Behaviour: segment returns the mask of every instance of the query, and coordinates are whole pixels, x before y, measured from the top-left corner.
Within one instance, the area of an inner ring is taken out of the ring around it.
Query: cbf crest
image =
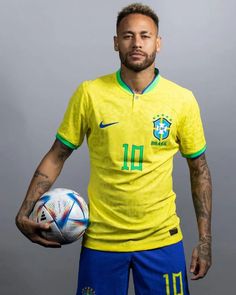
[[[154,137],[158,139],[161,142],[166,139],[167,139],[170,133],[170,130],[172,122],[171,123],[172,119],[168,116],[163,114],[161,115],[157,115],[157,116],[153,118],[153,133]]]

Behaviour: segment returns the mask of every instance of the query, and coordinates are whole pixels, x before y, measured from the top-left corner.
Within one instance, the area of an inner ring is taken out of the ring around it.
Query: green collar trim
[[[145,94],[151,91],[156,87],[159,82],[160,78],[159,70],[156,67],[155,70],[155,76],[153,80],[152,80],[150,84],[149,84],[143,89],[142,94]],[[116,73],[116,77],[119,84],[123,89],[132,94],[134,94],[133,90],[122,80],[121,75],[121,69],[119,69]]]

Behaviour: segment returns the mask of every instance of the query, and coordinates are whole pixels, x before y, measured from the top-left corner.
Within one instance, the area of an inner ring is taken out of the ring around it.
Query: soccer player
[[[173,156],[179,151],[187,160],[190,172],[192,196],[198,224],[199,242],[193,251],[190,269],[193,280],[204,278],[211,264],[211,178],[205,156],[206,144],[198,104],[191,92],[162,77],[155,65],[156,54],[160,51],[161,41],[158,32],[159,19],[152,9],[142,4],[131,4],[123,9],[117,16],[117,34],[114,38],[114,49],[119,53],[121,68],[115,73],[101,77],[95,80],[83,82],[73,94],[59,129],[54,143],[39,165],[31,181],[26,197],[16,218],[16,224],[23,234],[33,242],[48,247],[61,247],[57,242],[47,240],[39,233],[43,230],[50,230],[49,225],[37,224],[28,218],[38,198],[49,189],[59,175],[65,161],[75,149],[79,147],[86,135],[90,154],[91,173],[88,191],[90,214],[90,225],[84,236],[80,260],[77,294],[116,295],[127,295],[130,268],[132,270],[136,295],[189,294],[181,231],[175,205],[176,196],[172,188],[172,170]]]

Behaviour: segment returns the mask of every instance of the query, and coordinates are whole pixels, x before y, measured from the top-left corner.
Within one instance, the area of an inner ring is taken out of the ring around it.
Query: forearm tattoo
[[[33,198],[37,198],[41,196],[41,195],[47,191],[48,191],[51,186],[52,185],[50,181],[46,180],[39,180],[41,181],[37,182],[34,188],[31,193],[31,194]]]
[[[211,200],[212,188],[210,172],[204,154],[197,159],[191,160],[188,161],[190,170],[191,186],[193,200],[196,213],[198,221],[200,219],[202,219],[209,220],[210,222],[211,212]]]
[[[59,174],[63,166],[65,160],[69,157],[73,150],[68,147],[62,143],[58,140],[55,141],[49,152],[45,157],[49,156],[49,162],[53,163],[54,167],[52,168],[53,172],[47,176],[47,168],[41,169],[40,170],[41,166],[36,170],[33,176],[30,187],[27,193],[27,197],[26,197],[18,214],[17,217],[29,216],[33,209],[37,201],[45,192],[49,190],[56,178]]]
[[[200,238],[198,247],[199,253],[199,257],[205,260],[211,260],[211,218],[212,196],[212,188],[211,177],[209,169],[206,160],[204,153],[203,155],[196,159],[189,159],[188,161],[190,172],[191,184],[192,196],[195,210],[198,224]]]
[[[22,205],[22,208],[17,215],[17,218],[20,218],[26,215],[29,216],[33,209],[35,205],[36,201],[34,200],[25,200]]]
[[[18,217],[25,216],[25,215],[28,216],[30,215],[37,201],[41,196],[43,194],[50,189],[51,185],[52,185],[51,182],[47,181],[39,181],[34,187],[32,191],[30,193],[30,197],[29,199],[24,201],[22,207],[22,208],[19,213]]]
[[[38,170],[35,171],[33,178],[35,182],[37,177],[38,178],[39,178],[35,184],[34,185],[31,191],[29,191],[29,197],[23,201],[22,207],[17,216],[18,217],[29,216],[33,209],[36,203],[40,196],[50,189],[50,188],[52,184],[49,180],[44,180],[44,178],[47,179],[50,177],[43,173]]]
[[[35,173],[34,174],[35,179],[36,178],[40,176],[47,178],[48,178],[48,176],[38,170],[37,169]]]

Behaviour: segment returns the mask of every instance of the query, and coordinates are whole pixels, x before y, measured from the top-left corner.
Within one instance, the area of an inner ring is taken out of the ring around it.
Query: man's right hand
[[[29,239],[34,243],[40,244],[45,247],[49,247],[56,248],[61,247],[60,243],[54,241],[50,241],[46,239],[42,236],[42,231],[50,231],[51,229],[49,224],[41,223],[37,223],[29,219],[29,217],[35,205],[38,200],[45,192],[49,190],[59,175],[65,161],[71,154],[73,150],[62,143],[58,139],[57,138],[48,153],[44,156],[36,170],[30,184],[25,198],[17,215],[16,220],[16,224],[20,231]]]
[[[61,244],[57,242],[46,240],[42,235],[42,231],[50,231],[51,229],[49,224],[45,223],[37,223],[31,220],[26,216],[24,216],[20,218],[16,218],[16,224],[18,228],[27,238],[33,242],[45,247],[56,248],[60,248]]]

